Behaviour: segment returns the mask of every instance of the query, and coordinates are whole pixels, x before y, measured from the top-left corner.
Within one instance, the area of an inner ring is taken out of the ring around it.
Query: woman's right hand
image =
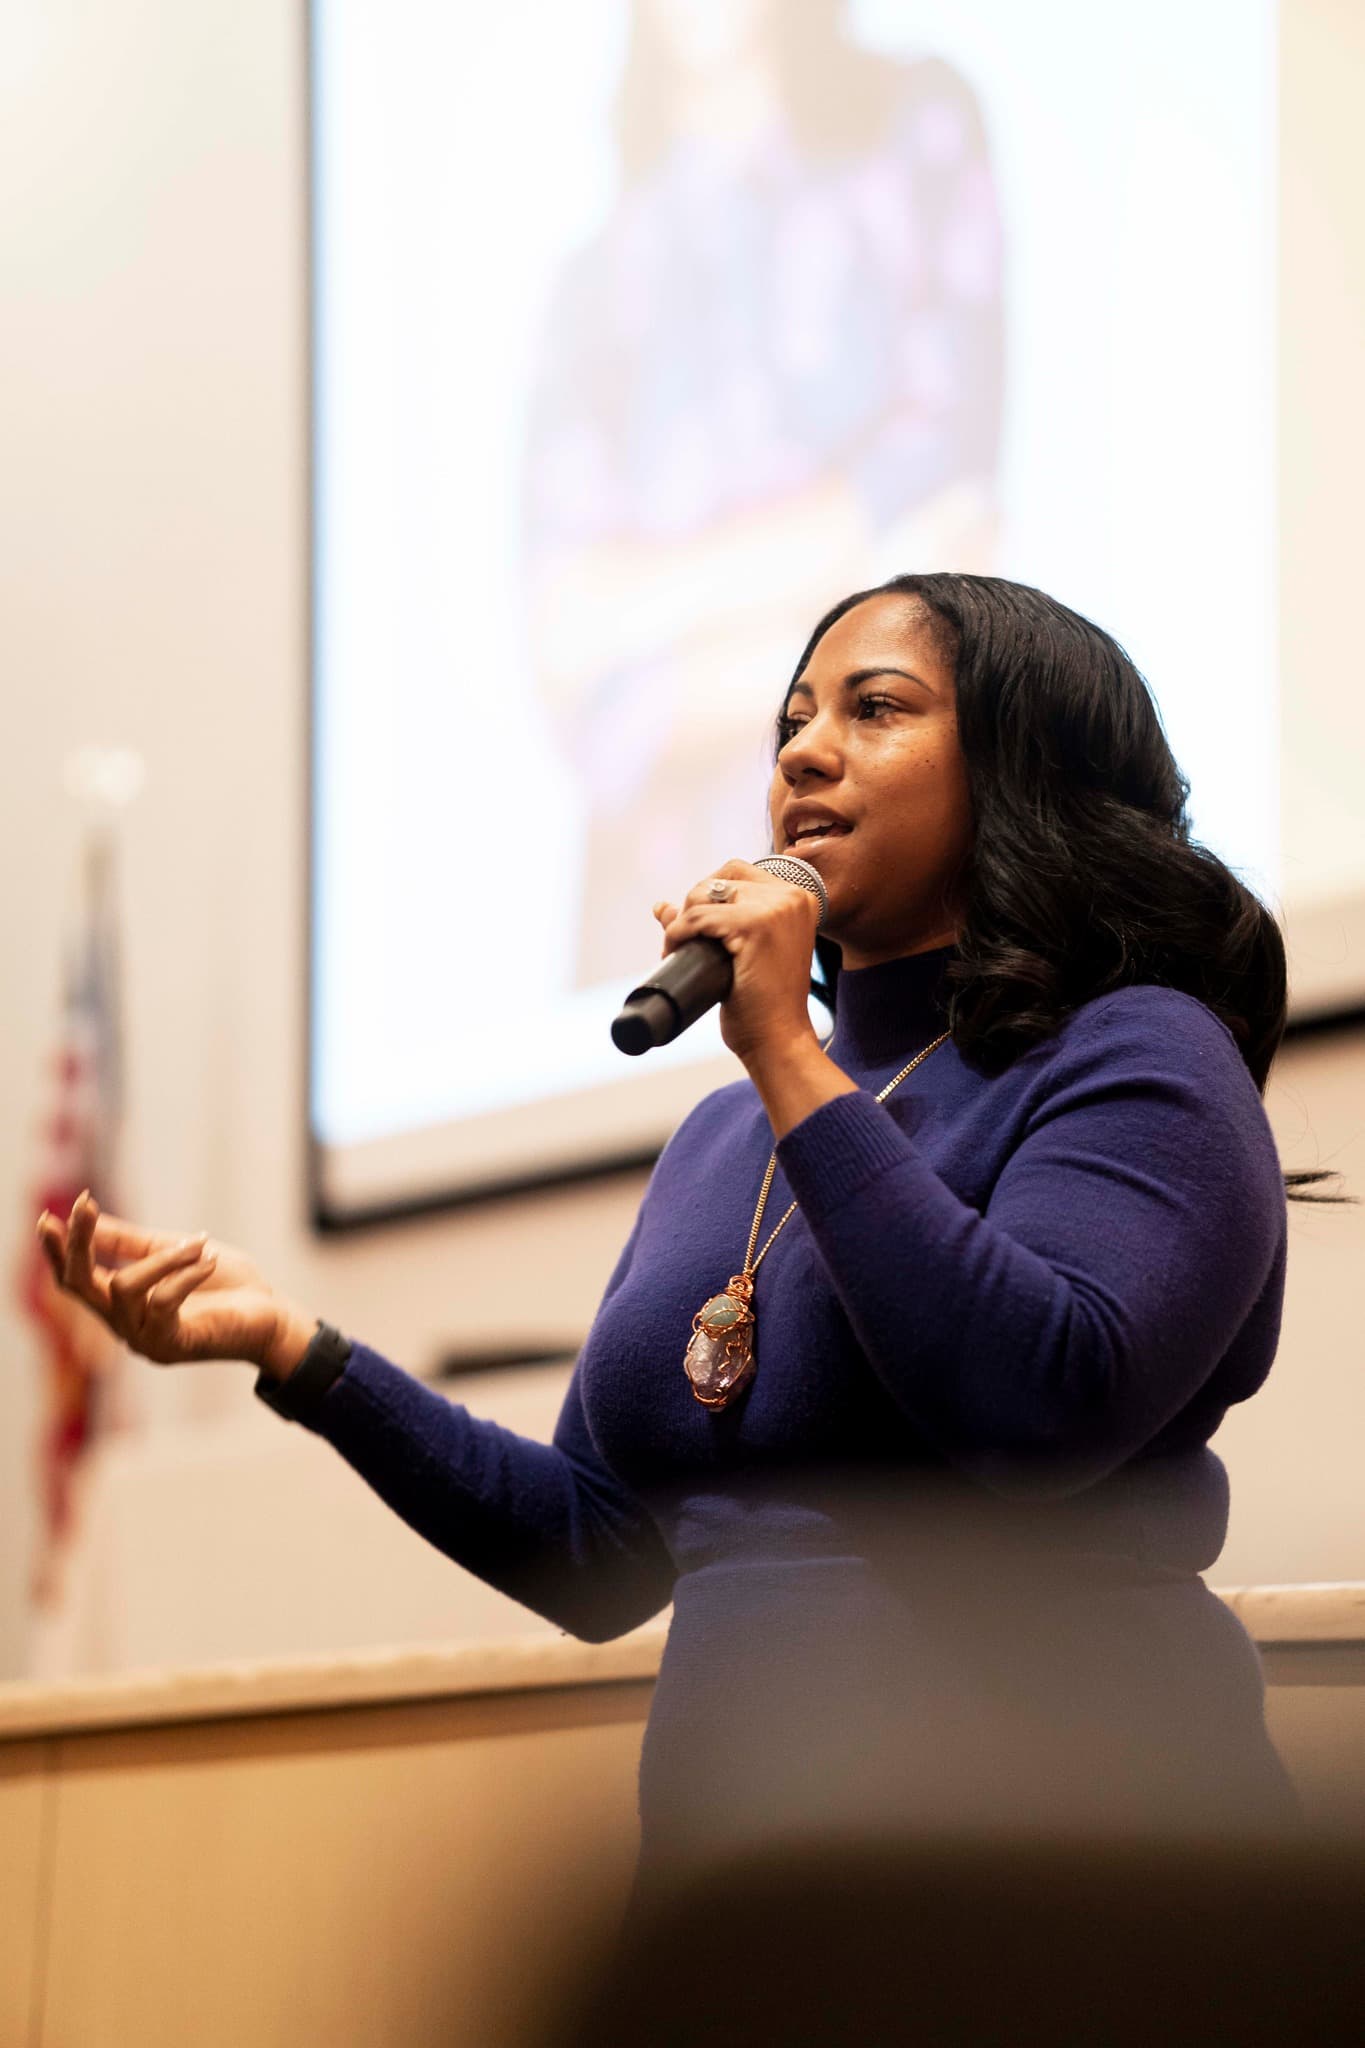
[[[58,1285],[85,1303],[130,1349],[157,1364],[227,1359],[273,1364],[286,1320],[297,1321],[297,1311],[274,1293],[247,1255],[203,1233],[189,1239],[150,1230],[113,1215],[102,1215],[87,1189],[76,1199],[66,1223],[44,1211],[37,1230]]]

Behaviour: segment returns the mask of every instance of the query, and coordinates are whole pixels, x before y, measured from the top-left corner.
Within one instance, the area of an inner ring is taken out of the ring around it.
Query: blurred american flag
[[[120,1425],[115,1409],[124,1349],[90,1309],[58,1288],[35,1231],[44,1207],[64,1219],[81,1190],[88,1187],[102,1210],[122,1210],[116,1176],[124,1087],[119,938],[112,829],[104,822],[89,827],[82,852],[80,900],[66,951],[56,1032],[48,1066],[16,1276],[21,1311],[33,1321],[39,1334],[42,1390],[33,1461],[38,1518],[29,1583],[31,1603],[49,1610],[62,1602],[65,1563],[79,1523],[81,1485],[90,1451],[104,1430]]]

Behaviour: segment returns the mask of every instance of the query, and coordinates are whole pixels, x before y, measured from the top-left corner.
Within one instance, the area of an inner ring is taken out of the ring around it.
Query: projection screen
[[[312,23],[313,628],[311,758],[309,1117],[315,1215],[326,1226],[648,1159],[699,1094],[739,1074],[711,1015],[668,1048],[628,1061],[609,1042],[609,1018],[659,950],[650,910],[729,858],[766,852],[772,718],[811,625],[838,596],[904,569],[985,570],[1039,585],[1115,632],[1148,678],[1191,792],[1194,830],[1292,923],[1297,908],[1280,838],[1276,585],[1276,10],[1270,0],[1147,0],[1142,8],[1081,8],[1072,0],[891,0],[778,7],[775,0],[504,0],[496,10],[315,0]]]

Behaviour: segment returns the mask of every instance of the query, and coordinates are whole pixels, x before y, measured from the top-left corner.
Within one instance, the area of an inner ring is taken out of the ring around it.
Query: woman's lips
[[[804,835],[788,843],[787,852],[797,857],[804,858],[811,852],[824,850],[837,840],[847,837],[853,828],[849,826],[839,826]]]

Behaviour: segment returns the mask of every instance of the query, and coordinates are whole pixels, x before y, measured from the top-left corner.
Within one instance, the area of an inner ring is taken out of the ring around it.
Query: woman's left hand
[[[747,861],[729,860],[689,891],[681,908],[663,900],[652,911],[663,928],[663,955],[699,935],[721,940],[734,960],[732,989],[719,1011],[725,1045],[751,1070],[773,1056],[787,1056],[795,1047],[818,1044],[808,1013],[812,951],[820,911],[815,895]],[[709,883],[718,876],[734,883],[734,894],[729,901],[712,901],[708,894]]]

